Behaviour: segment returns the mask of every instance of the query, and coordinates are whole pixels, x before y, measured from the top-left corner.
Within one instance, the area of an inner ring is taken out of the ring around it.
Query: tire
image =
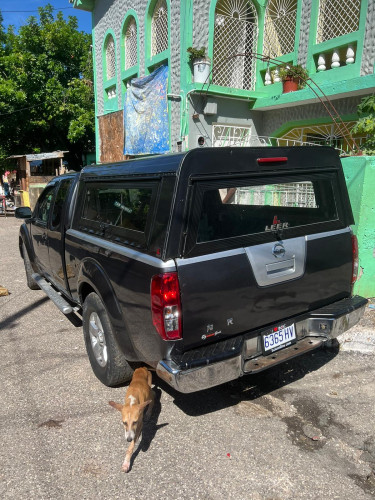
[[[32,290],[36,290],[40,289],[40,288],[37,283],[32,277],[33,271],[29,257],[24,243],[22,243],[22,252],[25,270],[27,281],[27,286]]]
[[[133,374],[133,370],[125,358],[116,341],[111,323],[105,307],[102,301],[96,293],[90,293],[86,298],[83,307],[83,314],[82,314],[84,338],[87,352],[92,369],[97,378],[105,385],[111,387],[121,384],[130,380]]]

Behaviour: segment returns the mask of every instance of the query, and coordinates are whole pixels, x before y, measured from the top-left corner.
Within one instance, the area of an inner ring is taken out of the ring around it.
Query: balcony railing
[[[356,56],[356,46],[353,44],[349,44],[347,45],[341,46],[319,54],[316,60],[316,68],[317,72],[320,72],[341,67],[349,65],[354,64]]]

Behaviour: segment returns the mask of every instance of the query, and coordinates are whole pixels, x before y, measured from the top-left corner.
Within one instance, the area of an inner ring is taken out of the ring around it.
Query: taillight
[[[359,266],[358,259],[358,241],[356,236],[352,234],[351,236],[352,244],[352,284],[354,284],[357,279],[358,273],[358,264]]]
[[[161,337],[165,340],[176,340],[182,338],[181,303],[180,298],[180,292],[178,278],[176,272],[172,272],[153,276],[151,282],[151,304],[153,324]]]

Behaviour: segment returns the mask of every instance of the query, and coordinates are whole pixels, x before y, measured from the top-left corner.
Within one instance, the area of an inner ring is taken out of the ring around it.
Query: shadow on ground
[[[162,380],[154,373],[153,378],[154,383],[169,394],[174,398],[174,403],[185,413],[190,416],[197,416],[218,411],[225,408],[236,405],[241,400],[253,401],[276,390],[287,386],[291,383],[302,378],[307,374],[317,370],[332,360],[339,353],[339,349],[336,345],[330,348],[321,348],[311,353],[306,354],[254,375],[246,375],[234,381],[206,390],[188,394],[182,394],[172,388]]]

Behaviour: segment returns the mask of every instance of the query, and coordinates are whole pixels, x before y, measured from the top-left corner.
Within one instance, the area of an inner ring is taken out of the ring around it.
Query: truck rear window
[[[276,182],[258,185],[248,183],[229,186],[223,182],[215,185],[200,186],[201,204],[196,242],[201,243],[248,235],[278,231],[282,231],[302,226],[337,220],[338,216],[332,182],[330,178],[323,178],[319,180],[290,181]]]

